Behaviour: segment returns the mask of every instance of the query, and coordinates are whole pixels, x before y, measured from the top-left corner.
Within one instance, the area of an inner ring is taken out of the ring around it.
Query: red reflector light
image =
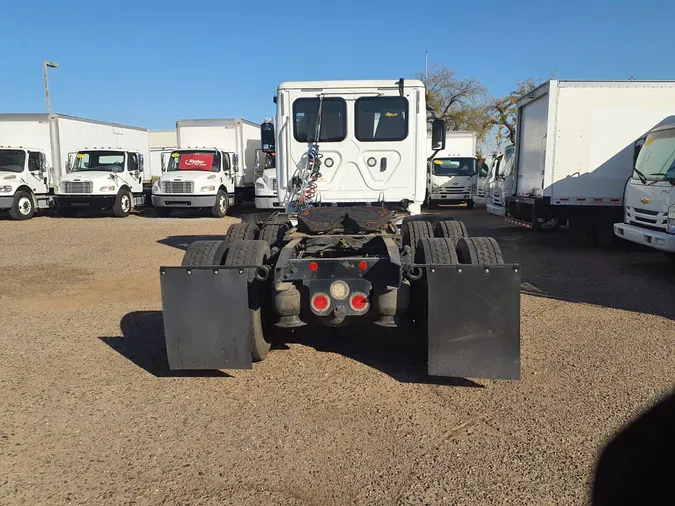
[[[355,311],[365,311],[368,307],[368,298],[365,294],[361,293],[355,293],[350,300],[350,304],[351,308]]]
[[[366,261],[360,261],[359,264],[359,269],[362,270],[366,270],[368,267],[368,265]]]
[[[318,267],[318,263],[314,262],[310,262],[309,267],[310,270],[313,271],[317,271],[319,266]]]
[[[329,298],[324,294],[315,294],[311,301],[311,304],[314,310],[318,312],[322,312],[326,310],[329,306],[330,302]]]

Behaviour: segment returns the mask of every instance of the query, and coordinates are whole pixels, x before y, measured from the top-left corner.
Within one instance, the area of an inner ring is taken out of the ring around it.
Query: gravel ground
[[[0,220],[1,313],[0,330],[0,504],[241,504],[245,505],[414,504],[586,504],[594,465],[602,446],[620,427],[674,388],[675,267],[659,253],[632,248],[602,251],[564,232],[546,236],[510,226],[480,209],[451,211],[466,221],[472,235],[496,235],[508,261],[519,261],[523,268],[522,325],[523,378],[519,383],[428,378],[421,365],[411,362],[411,342],[356,332],[330,337],[325,333],[295,340],[249,370],[186,375],[169,372],[163,342],[158,266],[179,264],[187,244],[198,236],[219,238],[236,219],[128,217],[60,219],[42,216],[23,223]]]

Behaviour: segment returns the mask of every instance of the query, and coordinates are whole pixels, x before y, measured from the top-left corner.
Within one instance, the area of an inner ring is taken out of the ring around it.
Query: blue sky
[[[58,2],[5,0],[0,7],[0,112],[40,112],[46,110],[41,63],[44,58],[60,63],[60,68],[50,71],[52,111],[156,129],[172,129],[178,118],[241,117],[258,122],[274,113],[272,98],[280,81],[291,80],[391,78],[408,77],[424,70],[424,53],[428,49],[430,64],[444,64],[457,70],[460,76],[480,78],[494,96],[508,92],[519,78],[549,76],[555,69],[560,79],[652,79],[675,80],[672,56],[675,1],[656,0],[646,3],[621,1],[569,0],[565,2],[519,1],[361,1],[345,0],[340,2],[256,1],[103,1],[65,0]]]

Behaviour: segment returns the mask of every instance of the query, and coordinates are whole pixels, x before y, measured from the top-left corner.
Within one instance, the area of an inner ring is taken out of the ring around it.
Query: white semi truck
[[[128,173],[113,172],[106,171],[99,186],[94,184],[95,172],[84,173],[66,174],[71,166],[80,171],[89,160],[82,151],[82,158],[76,158],[76,153],[86,146],[105,146],[106,150],[135,152],[140,167],[144,166],[141,158],[148,155],[148,131],[144,129],[57,114],[0,114],[0,153],[0,209],[7,209],[12,218],[22,220],[31,218],[37,210],[61,205],[58,209],[62,214],[71,215],[76,212],[75,204],[113,206],[125,183],[142,188],[144,172],[137,172],[138,185],[125,180]]]
[[[226,215],[230,206],[246,201],[254,201],[255,161],[255,153],[260,147],[260,125],[241,119],[202,119],[177,121],[177,139],[179,148],[171,152],[163,174],[152,187],[152,201],[158,215],[164,217],[169,216],[174,208],[209,208],[214,217],[222,217]]]
[[[446,149],[430,154],[434,157],[429,161],[427,180],[427,204],[428,208],[434,208],[439,204],[466,204],[469,209],[474,208],[474,199],[477,188],[477,165],[476,150],[477,136],[476,132],[464,131],[449,131],[446,135]]]
[[[675,82],[619,81],[565,81],[551,80],[520,99],[517,104],[517,143],[513,190],[505,199],[506,220],[540,231],[553,230],[566,222],[573,228],[594,233],[602,245],[609,245],[614,237],[613,224],[622,221],[624,187],[633,170],[633,143],[665,118],[675,113]]]
[[[464,224],[442,215],[419,214],[426,193],[428,148],[444,149],[445,122],[437,118],[432,125],[432,146],[426,145],[427,115],[424,84],[418,80],[403,80],[283,82],[277,90],[277,132],[268,132],[276,146],[276,165],[279,195],[286,212],[274,213],[267,221],[232,224],[223,241],[195,241],[188,247],[180,267],[159,267],[168,365],[173,369],[244,369],[267,356],[272,338],[283,341],[284,333],[309,324],[330,327],[373,324],[391,329],[415,325],[430,375],[519,379],[520,375],[520,276],[517,264],[505,264],[494,238],[468,238]]]
[[[636,161],[633,173],[626,185],[624,195],[624,222],[614,224],[614,232],[618,237],[663,251],[669,259],[675,261],[675,117],[671,117],[655,128],[644,138],[638,140],[635,147]]]
[[[515,146],[507,145],[503,152],[499,154],[498,158],[492,166],[486,180],[484,192],[484,202],[489,213],[504,217],[505,213],[504,203],[506,196],[513,194],[511,190],[514,184],[514,178],[513,171],[515,159]]]

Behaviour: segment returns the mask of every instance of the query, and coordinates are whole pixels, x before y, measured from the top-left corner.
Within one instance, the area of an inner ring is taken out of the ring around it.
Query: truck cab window
[[[225,171],[229,171],[231,167],[230,162],[230,158],[229,154],[225,153],[222,154],[223,158],[223,170]]]
[[[28,163],[30,172],[39,172],[40,170],[40,153],[38,152],[29,152],[29,159]]]
[[[323,98],[322,115],[319,142],[340,142],[346,138],[346,102],[341,98]],[[320,102],[319,98],[298,98],[293,104],[294,128],[294,136],[297,142],[307,143],[315,141],[318,114]]]
[[[25,158],[25,151],[21,150],[4,149],[0,149],[0,171],[5,171],[19,173],[24,170]]]
[[[408,100],[404,97],[364,97],[356,100],[355,109],[355,118],[356,124],[355,133],[357,140],[364,142],[383,141],[402,141],[408,136]]]
[[[128,156],[128,171],[130,172],[134,172],[138,171],[138,161],[137,154],[135,153],[129,153]]]

